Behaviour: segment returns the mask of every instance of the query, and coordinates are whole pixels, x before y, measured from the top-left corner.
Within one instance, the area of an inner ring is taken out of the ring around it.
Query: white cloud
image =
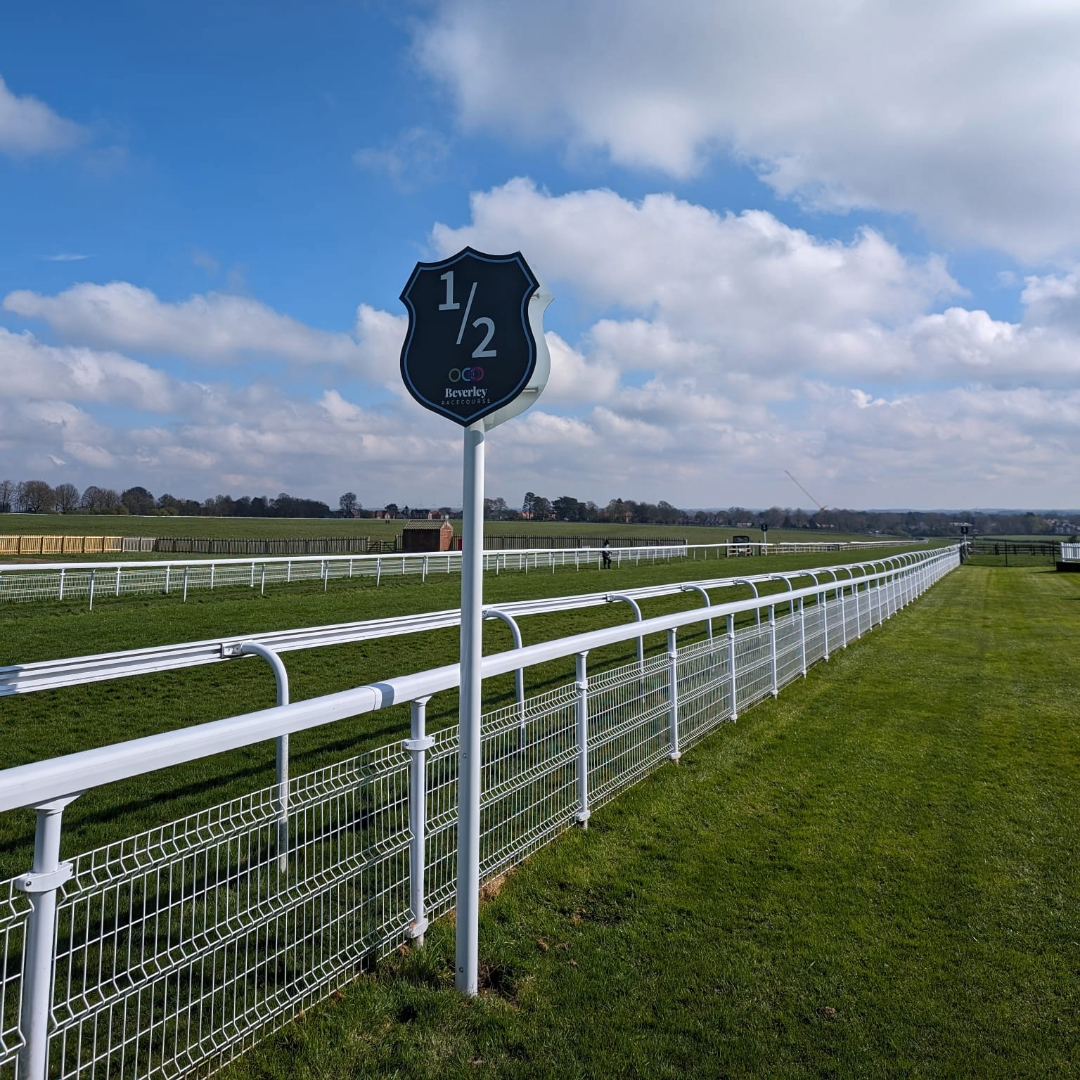
[[[43,261],[60,262],[67,262],[82,261],[90,257],[86,254],[74,253],[59,253],[52,255],[42,256]]]
[[[401,132],[390,142],[381,148],[367,147],[354,151],[353,162],[359,168],[388,178],[399,190],[414,191],[440,180],[450,155],[450,144],[446,137],[435,131],[422,127],[414,127]]]
[[[102,352],[79,346],[56,347],[43,344],[29,333],[15,334],[0,326],[0,377],[6,396],[33,399],[53,399],[59,395],[73,400],[125,405],[137,409],[155,411],[169,411],[177,405],[182,388],[162,372],[116,353]]]
[[[959,305],[960,289],[937,258],[910,260],[876,233],[863,230],[846,243],[824,241],[759,211],[724,216],[664,194],[633,202],[606,190],[554,197],[521,179],[474,197],[472,221],[460,228],[435,227],[433,245],[442,254],[468,243],[491,250],[520,249],[586,320],[576,340],[548,331],[554,371],[539,405],[491,435],[487,492],[517,503],[526,489],[585,498],[664,498],[683,506],[802,502],[783,470],[789,469],[831,506],[1080,504],[1080,489],[1059,463],[1069,459],[1079,419],[1080,270],[1028,277],[1022,319],[1014,323]],[[8,392],[0,408],[0,441],[7,471],[24,476],[196,495],[293,492],[335,501],[340,491],[355,490],[364,503],[456,504],[460,498],[460,439],[456,427],[431,417],[404,393],[397,370],[407,318],[361,302],[349,334],[314,330],[253,300],[211,293],[175,305],[129,283],[77,286],[55,296],[15,291],[3,305],[17,316],[41,318],[71,344],[53,345],[0,328],[0,375]],[[207,361],[256,355],[336,364],[344,379],[330,390],[252,377],[242,386],[181,380],[165,372],[155,353]],[[374,402],[353,390],[353,374],[395,393]],[[121,348],[148,354],[132,360]]]
[[[466,129],[487,128],[515,137],[600,149],[620,164],[686,177],[699,172],[712,154],[722,148],[753,164],[778,192],[827,209],[866,207],[913,213],[943,235],[1035,259],[1080,248],[1080,113],[1074,108],[1080,52],[1080,7],[1062,0],[974,0],[965,4],[837,3],[833,0],[766,0],[748,5],[689,0],[660,5],[650,0],[553,0],[542,9],[506,0],[440,0],[430,18],[416,25],[416,54],[422,67],[448,87]]]
[[[86,132],[83,127],[58,115],[42,102],[30,95],[18,96],[7,87],[4,79],[0,76],[0,151],[13,156],[23,156],[71,149],[85,140]]]
[[[150,290],[120,281],[103,285],[80,283],[52,297],[25,290],[12,291],[4,298],[3,309],[23,317],[44,320],[64,338],[107,348],[175,355],[203,361],[234,361],[253,356],[266,356],[294,363],[333,363],[352,368],[363,366],[358,345],[348,334],[316,330],[253,299],[213,292],[176,303],[163,302]]]

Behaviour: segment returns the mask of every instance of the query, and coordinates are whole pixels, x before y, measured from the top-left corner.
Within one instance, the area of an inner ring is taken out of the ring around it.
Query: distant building
[[[425,520],[411,520],[406,523],[400,536],[400,547],[403,552],[421,553],[426,552],[440,552],[454,550],[454,531],[448,520],[443,519],[439,521]]]

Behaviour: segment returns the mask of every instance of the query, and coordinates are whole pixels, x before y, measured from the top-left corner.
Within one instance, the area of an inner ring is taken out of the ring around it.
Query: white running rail
[[[239,651],[242,642],[254,643],[279,653],[416,633],[456,626],[460,623],[460,610],[456,608],[426,613],[248,635],[241,638],[235,636],[0,667],[0,697],[223,662],[255,655]],[[711,591],[748,584],[757,592],[758,584],[791,586],[792,581],[802,578],[837,580],[841,572],[851,578],[898,566],[915,559],[912,553],[862,563],[833,565],[789,571],[785,574],[761,574],[640,587],[615,594],[607,591],[487,605],[488,618],[498,617],[511,624],[524,617],[603,606],[618,599],[629,598],[637,601],[695,591],[707,603]]]
[[[454,907],[457,730],[425,731],[426,700],[457,685],[459,668],[453,665],[326,696],[0,771],[0,811],[35,807],[37,826],[32,867],[11,881],[0,909],[0,1076],[19,1080],[174,1077],[212,1072],[314,1001],[324,998],[402,942],[421,940],[430,920]],[[917,555],[894,569],[765,597],[711,606],[517,649],[483,658],[484,677],[574,656],[577,678],[563,686],[483,717],[483,821],[480,878],[488,881],[575,824],[585,826],[595,809],[744,710],[806,673],[808,667],[890,617],[960,564],[957,547]],[[60,852],[64,808],[86,790],[406,702],[412,703],[410,738],[63,861]],[[588,670],[588,651],[658,632],[667,636],[666,652],[610,671]],[[676,635],[707,621],[727,629],[680,646]],[[735,630],[736,614],[761,611],[763,621]]]
[[[430,575],[460,573],[461,552],[411,554],[295,556],[161,560],[0,564],[0,603],[42,600],[85,600],[92,609],[95,598],[163,594],[186,601],[189,591],[244,587],[264,593],[267,587],[300,582],[321,583],[325,592],[331,581],[373,577],[377,586],[383,578],[417,575],[424,581]],[[841,543],[728,544],[647,546],[609,549],[615,566],[650,564],[675,558],[716,558],[750,549],[756,554],[789,554],[799,552],[852,551],[911,544],[903,540]],[[485,573],[599,567],[603,558],[601,548],[492,550],[484,554]]]

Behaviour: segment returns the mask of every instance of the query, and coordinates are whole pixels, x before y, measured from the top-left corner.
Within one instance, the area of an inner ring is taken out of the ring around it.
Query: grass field
[[[84,515],[42,515],[0,514],[0,535],[120,535],[127,536],[264,538],[367,536],[379,540],[391,540],[401,532],[404,521],[321,519]],[[624,525],[588,523],[544,523],[520,521],[484,523],[488,535],[579,535],[596,537],[600,543],[606,537],[640,537],[684,539],[692,543],[724,543],[736,534],[749,534],[756,542],[761,536],[759,529],[732,529],[695,526]],[[806,530],[769,530],[769,542],[820,542],[873,539],[862,535]],[[461,530],[461,520],[451,522],[459,535]]]
[[[0,664],[25,663],[125,649],[453,608],[459,604],[460,578],[456,575],[432,576],[424,585],[414,578],[387,579],[378,588],[369,580],[334,582],[325,594],[317,583],[280,586],[261,596],[245,588],[194,594],[185,605],[175,597],[105,598],[90,613],[81,602],[11,604],[0,609]],[[273,706],[276,686],[267,664],[249,659],[187,670],[4,698],[0,768]],[[92,791],[75,801],[65,814],[64,851],[74,854],[272,783],[273,747],[269,743]],[[283,654],[294,701],[456,661],[459,632],[454,628],[422,634]],[[713,577],[787,571],[836,561],[832,554],[726,560],[674,560],[665,564],[603,572],[592,568],[545,573],[486,575],[484,596],[488,602],[583,593]],[[399,707],[293,736],[291,753],[295,775],[408,734],[408,708]],[[613,605],[522,620],[525,644],[630,621],[627,605]],[[33,815],[28,811],[0,816],[0,874],[16,874],[28,866],[33,838]],[[570,660],[529,669],[525,688],[529,694],[573,680]],[[701,606],[696,594],[679,594],[642,603],[645,617]],[[456,692],[434,697],[427,710],[432,731],[457,719]],[[509,675],[485,682],[485,709],[513,701],[513,677]],[[626,662],[635,654],[632,642],[592,653],[590,664],[607,666]],[[503,625],[491,621],[483,627],[486,653],[510,648],[509,632]],[[726,590],[725,600],[751,596],[747,586]],[[663,637],[646,640],[652,651],[663,647]]]
[[[1075,1075],[1080,1054],[1080,945],[1077,778],[1080,767],[1080,728],[1075,722],[1075,638],[1080,609],[1080,579],[1051,572],[964,567],[913,606],[770,703],[762,704],[592,817],[588,831],[570,833],[510,876],[481,909],[481,954],[486,991],[468,1003],[452,990],[452,925],[436,924],[424,949],[400,956],[293,1024],[225,1072],[229,1080],[359,1077],[1045,1077]]]

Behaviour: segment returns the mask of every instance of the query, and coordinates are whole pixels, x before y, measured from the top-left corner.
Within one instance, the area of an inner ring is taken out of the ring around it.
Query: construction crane
[[[786,474],[796,485],[818,508],[822,512],[826,511],[827,507],[819,502],[809,492],[788,470],[784,470]]]

